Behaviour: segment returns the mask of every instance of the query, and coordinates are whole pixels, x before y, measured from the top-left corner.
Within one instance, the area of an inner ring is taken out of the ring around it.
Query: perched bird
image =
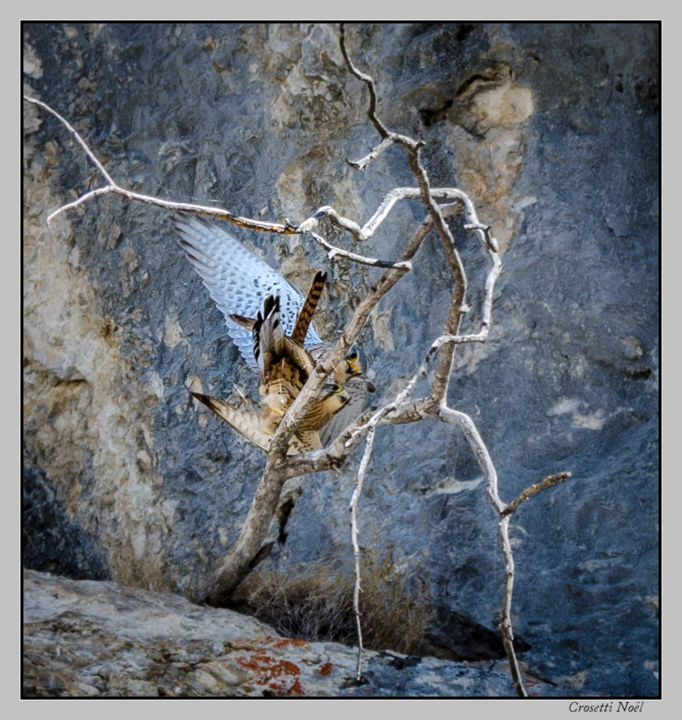
[[[282,328],[279,297],[270,295],[265,298],[262,316],[259,310],[252,328],[253,352],[260,372],[259,394],[264,411],[264,415],[272,434],[286,411],[298,394],[314,368],[314,363],[308,351],[285,334]]]
[[[306,298],[271,267],[218,226],[210,225],[194,216],[176,217],[175,226],[188,259],[202,279],[212,297],[225,316],[228,331],[248,366],[261,373],[261,396],[266,412],[265,423],[257,428],[266,438],[272,433],[315,365],[330,346],[322,342],[311,321],[326,279],[326,273],[317,272]],[[302,422],[299,432],[317,434],[317,430],[324,429],[325,444],[356,417],[366,406],[368,388],[373,391],[373,386],[358,376],[365,372],[365,356],[354,348],[339,364]],[[249,438],[232,414],[240,412],[220,400],[192,393],[245,436]],[[263,384],[263,368],[275,366],[270,356],[283,341],[286,347],[287,367],[280,367],[276,377],[269,377],[268,384]],[[262,325],[268,315],[263,304],[269,294],[277,304],[278,329],[272,327],[273,323]],[[325,426],[332,416],[338,432],[330,436]],[[310,436],[303,445],[320,447],[320,439]],[[257,358],[256,348],[262,348],[264,338],[267,343],[267,353]],[[254,334],[254,327],[262,307],[264,311],[258,333]],[[255,427],[253,418],[249,418],[248,427]]]
[[[269,352],[267,361],[261,357],[261,349],[266,341],[263,336],[271,338],[270,324],[280,328],[276,321],[278,306],[277,300],[269,296],[264,303],[264,313],[267,319],[272,312],[272,318],[268,324],[260,315],[257,321],[247,321],[254,334],[254,355],[262,372],[265,365],[274,365],[268,376],[267,389],[261,384],[260,392],[265,404],[277,414],[277,408],[288,408],[309,375],[315,363],[309,363],[304,351],[295,341],[295,337],[303,337],[312,317],[327,274],[317,272],[299,315],[291,338],[278,336],[273,342],[279,347],[278,365],[274,366],[275,359]],[[344,405],[327,414],[316,413],[319,398],[305,417],[316,416],[316,428],[310,428],[318,431],[322,447],[326,446],[354,419],[363,411],[367,403],[367,391],[374,392],[375,386],[361,377],[366,365],[366,360],[361,350],[352,350],[336,368],[333,374],[338,386],[342,386],[348,398]],[[284,385],[282,377],[287,377],[291,385]],[[321,346],[314,346],[312,352],[319,351]],[[329,402],[326,407],[331,411],[332,407]],[[275,414],[276,423],[280,419]],[[305,426],[305,418],[300,427]],[[297,336],[297,331],[303,332]]]
[[[263,314],[259,311],[256,319],[239,318],[239,324],[251,327],[255,357],[261,378],[259,389],[262,408],[261,415],[235,408],[220,399],[194,392],[192,394],[237,431],[266,452],[269,448],[270,440],[286,412],[299,393],[314,368],[314,363],[306,348],[283,334],[279,312],[279,297],[268,296],[265,300]],[[350,395],[337,383],[325,383],[306,414],[300,422],[289,448],[289,453],[315,449],[322,447],[318,432],[330,419],[350,401]]]
[[[296,319],[293,331],[290,336],[286,336],[291,342],[302,345],[328,275],[323,272],[317,271],[310,288]],[[333,374],[335,381],[341,384],[350,378],[364,373],[366,366],[366,359],[363,353],[357,349],[352,349],[336,367]],[[314,365],[318,362],[326,350],[330,347],[328,343],[321,342],[307,347]],[[242,327],[252,332],[257,320],[233,313],[228,317]],[[257,354],[258,342],[253,344],[254,356],[258,365]],[[373,384],[370,391],[374,391]],[[305,370],[308,374],[311,370]]]
[[[368,392],[375,392],[375,386],[360,375],[351,376],[342,386],[350,399],[340,411],[334,414],[321,428],[318,433],[322,447],[326,447],[351,423],[365,410],[368,402]]]
[[[267,434],[272,434],[307,380],[315,365],[310,353],[300,344],[284,334],[280,317],[280,303],[278,297],[269,296],[264,300],[263,315],[259,312],[252,328],[254,351],[261,377],[259,390],[265,423],[264,429]],[[321,429],[351,398],[341,384],[325,382],[320,393],[300,423],[297,434],[308,432],[314,433]],[[308,440],[320,447],[319,440]]]

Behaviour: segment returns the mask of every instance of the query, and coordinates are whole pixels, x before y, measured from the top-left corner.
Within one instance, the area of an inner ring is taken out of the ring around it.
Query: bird
[[[318,271],[298,316],[292,334],[287,338],[300,345],[312,318],[320,293],[326,279],[326,274]],[[334,379],[340,384],[353,377],[364,373],[366,366],[366,357],[361,350],[354,348],[345,356],[344,360],[337,365],[333,372]],[[256,320],[232,312],[228,317],[242,327],[247,329],[253,333],[253,328]],[[308,350],[314,363],[318,362],[326,350],[330,347],[328,343],[320,343],[309,347]],[[371,383],[367,384],[373,393],[375,388]],[[254,358],[256,353],[254,344]]]
[[[236,319],[240,325],[251,328],[253,343],[253,352],[260,374],[259,394],[263,408],[260,415],[233,407],[223,400],[192,391],[193,396],[209,408],[238,432],[263,450],[269,451],[271,437],[308,378],[315,365],[307,350],[282,331],[279,297],[268,295],[263,304],[263,314],[259,310],[255,319],[240,317]],[[326,382],[299,424],[288,449],[289,453],[318,449],[322,446],[318,432],[351,398],[340,384]],[[320,278],[318,273],[310,289],[315,288]],[[307,321],[313,316],[309,313]],[[303,310],[298,317],[303,317]]]
[[[187,258],[201,278],[212,298],[225,317],[228,333],[250,369],[258,370],[253,351],[251,329],[238,323],[233,317],[254,318],[268,295],[280,296],[280,313],[284,333],[291,337],[298,314],[304,303],[302,294],[276,271],[222,228],[186,214],[177,214],[174,219],[174,226],[180,237],[179,241]],[[310,351],[316,363],[329,347],[329,343],[323,343],[312,323],[308,323],[303,345]],[[359,365],[359,358],[353,359],[357,352],[353,349],[342,363],[345,367],[338,371],[342,379],[347,362],[358,371],[365,371]]]
[[[368,402],[369,393],[375,392],[375,385],[360,375],[356,375],[346,380],[343,386],[350,399],[341,410],[335,413],[321,428],[318,432],[322,448],[326,447],[342,433],[344,429],[364,411]]]
[[[260,371],[261,381],[259,388],[266,433],[272,434],[307,380],[315,365],[310,353],[292,338],[284,334],[280,317],[280,298],[269,295],[264,300],[263,315],[259,312],[252,326],[253,350]],[[351,398],[342,385],[327,382],[299,424],[298,432],[318,432]],[[317,285],[315,280],[311,289]]]
[[[315,365],[309,353],[294,337],[304,337],[313,315],[326,279],[326,273],[317,272],[297,318],[292,337],[285,336],[282,329],[279,297],[267,296],[264,302],[263,313],[258,312],[256,320],[236,315],[230,315],[239,325],[251,329],[253,345],[253,353],[261,375],[261,383],[259,389],[263,410],[260,416],[231,406],[220,399],[194,392],[193,396],[208,407],[232,427],[263,450],[269,449],[269,437],[273,435],[286,412],[307,380]],[[350,401],[351,396],[337,383],[324,383],[314,402],[300,422],[295,433],[296,443],[289,445],[289,452],[317,449],[322,446],[318,432],[327,422],[334,415]]]
[[[231,319],[252,332],[253,353],[262,377],[259,392],[264,409],[264,431],[268,434],[273,434],[286,411],[300,391],[314,367],[314,360],[301,343],[306,334],[326,281],[326,273],[317,271],[296,320],[291,336],[286,336],[282,329],[279,297],[268,296],[264,301],[263,314],[259,312],[256,319],[230,314]],[[322,391],[300,423],[297,436],[302,439],[304,433],[308,433],[306,443],[309,448],[322,446],[318,437],[313,436],[350,401],[352,396],[338,383],[323,386]],[[360,354],[354,350],[334,371],[341,383],[361,372]],[[357,410],[359,415],[364,405]],[[339,425],[342,430],[346,422]]]
[[[331,345],[321,340],[312,323],[312,317],[326,280],[326,273],[317,272],[306,298],[277,272],[223,229],[190,215],[183,214],[175,216],[174,225],[187,258],[201,278],[212,298],[225,317],[228,332],[245,362],[252,370],[260,372],[255,350],[253,327],[266,297],[277,298],[281,330],[289,345],[304,349],[308,357],[298,355],[306,378]],[[362,377],[366,368],[366,359],[361,349],[353,348],[337,366],[315,402],[326,408],[313,423],[317,425],[326,414],[335,419],[334,426],[341,432],[367,405],[367,393],[375,388]],[[300,377],[291,387],[273,387],[274,397],[268,406],[271,413],[275,413],[274,402],[279,401],[281,411],[283,405],[290,404],[303,383]],[[275,418],[274,414],[259,430],[267,437]],[[215,411],[222,402],[213,397],[213,408],[204,399],[208,395],[198,399]],[[323,425],[325,442],[333,438]],[[223,408],[222,418],[229,413]],[[303,433],[314,432],[303,428]]]
[[[236,431],[264,451],[269,452],[272,432],[268,433],[268,428],[264,425],[262,415],[247,410],[235,408],[224,400],[200,393],[191,391],[192,396],[205,405],[228,424]],[[288,454],[296,454],[310,450],[318,449],[322,446],[318,432],[302,427],[308,423],[314,426],[319,424],[320,420],[314,416],[316,412],[334,414],[348,402],[348,395],[341,387],[331,383],[326,383],[313,406],[306,415],[295,435],[291,438],[288,448]]]

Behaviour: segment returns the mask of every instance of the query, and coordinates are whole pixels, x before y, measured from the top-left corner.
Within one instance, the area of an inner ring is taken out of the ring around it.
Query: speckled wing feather
[[[236,314],[255,319],[266,295],[280,296],[280,313],[284,333],[288,335],[293,331],[298,313],[303,304],[302,294],[265,262],[217,225],[209,224],[195,216],[180,215],[175,218],[175,226],[188,259],[202,279],[211,296],[225,316],[228,332],[249,366],[256,371],[257,367],[252,348],[252,333],[231,319],[229,314]],[[322,343],[311,323],[306,336],[305,347]]]
[[[270,437],[262,429],[262,420],[259,416],[247,411],[234,408],[224,401],[201,393],[191,392],[192,396],[204,404],[240,434],[266,452],[270,449]]]

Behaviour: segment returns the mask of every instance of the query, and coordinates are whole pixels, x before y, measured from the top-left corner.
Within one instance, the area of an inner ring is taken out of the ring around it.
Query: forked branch
[[[24,94],[24,100],[44,109],[60,121],[73,136],[106,181],[105,185],[82,194],[75,200],[65,204],[56,209],[47,216],[48,225],[58,215],[72,210],[95,198],[110,194],[119,195],[129,200],[140,202],[175,212],[188,212],[229,222],[235,225],[256,231],[287,235],[298,234],[306,232],[289,223],[277,223],[265,222],[237,215],[223,208],[192,203],[177,202],[135,192],[115,182],[98,158],[75,128],[61,115],[45,102]],[[354,262],[371,266],[386,267],[394,267],[394,262],[368,257],[334,246],[319,235],[311,233],[312,237],[328,251],[329,257],[345,257]],[[410,266],[399,266],[404,270],[409,270]]]
[[[502,266],[498,254],[498,245],[489,228],[478,221],[473,204],[465,193],[446,191],[445,199],[450,201],[456,199],[462,202],[467,223],[464,228],[476,231],[491,262],[486,281],[480,328],[478,334],[458,335],[461,321],[468,308],[466,301],[467,280],[464,268],[450,231],[444,219],[444,210],[437,204],[438,190],[431,189],[427,174],[420,161],[419,153],[422,143],[389,131],[376,114],[376,92],[372,78],[354,67],[346,47],[345,31],[342,23],[340,33],[341,49],[350,71],[367,85],[370,95],[368,116],[381,136],[381,143],[363,159],[353,164],[362,171],[382,152],[397,143],[406,150],[410,167],[418,183],[418,194],[428,212],[428,217],[441,239],[445,257],[453,275],[453,291],[450,308],[443,333],[431,346],[422,365],[398,393],[395,400],[377,411],[362,425],[356,426],[347,437],[346,443],[351,447],[364,432],[373,432],[378,424],[418,420],[426,414],[436,414],[442,421],[456,424],[461,428],[487,479],[486,492],[493,509],[498,516],[498,535],[505,563],[504,591],[500,619],[500,630],[513,681],[518,694],[524,698],[526,693],[513,645],[511,610],[514,579],[514,558],[509,536],[510,516],[518,506],[534,494],[568,477],[570,473],[561,473],[527,489],[511,504],[505,505],[499,497],[497,473],[487,448],[470,416],[447,407],[447,389],[453,366],[455,350],[458,344],[485,341],[492,323],[493,290]],[[362,228],[357,228],[357,237],[362,240],[373,235],[375,219],[384,218],[398,199],[416,196],[415,189],[400,188],[389,193],[373,218]],[[440,360],[430,387],[429,401],[408,401],[418,379],[426,376],[426,366],[440,350]],[[333,221],[339,222],[338,216],[329,208],[323,208],[324,213]]]

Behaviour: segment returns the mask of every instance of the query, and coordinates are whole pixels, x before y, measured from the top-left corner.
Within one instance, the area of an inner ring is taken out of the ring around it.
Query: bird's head
[[[362,349],[358,347],[353,347],[345,357],[343,362],[339,364],[335,373],[336,382],[342,383],[349,378],[361,375],[366,371],[367,365],[366,355]]]
[[[350,399],[350,395],[341,385],[334,383],[325,383],[322,387],[321,396],[324,403],[331,403],[333,407],[335,407],[339,409],[348,403]]]

